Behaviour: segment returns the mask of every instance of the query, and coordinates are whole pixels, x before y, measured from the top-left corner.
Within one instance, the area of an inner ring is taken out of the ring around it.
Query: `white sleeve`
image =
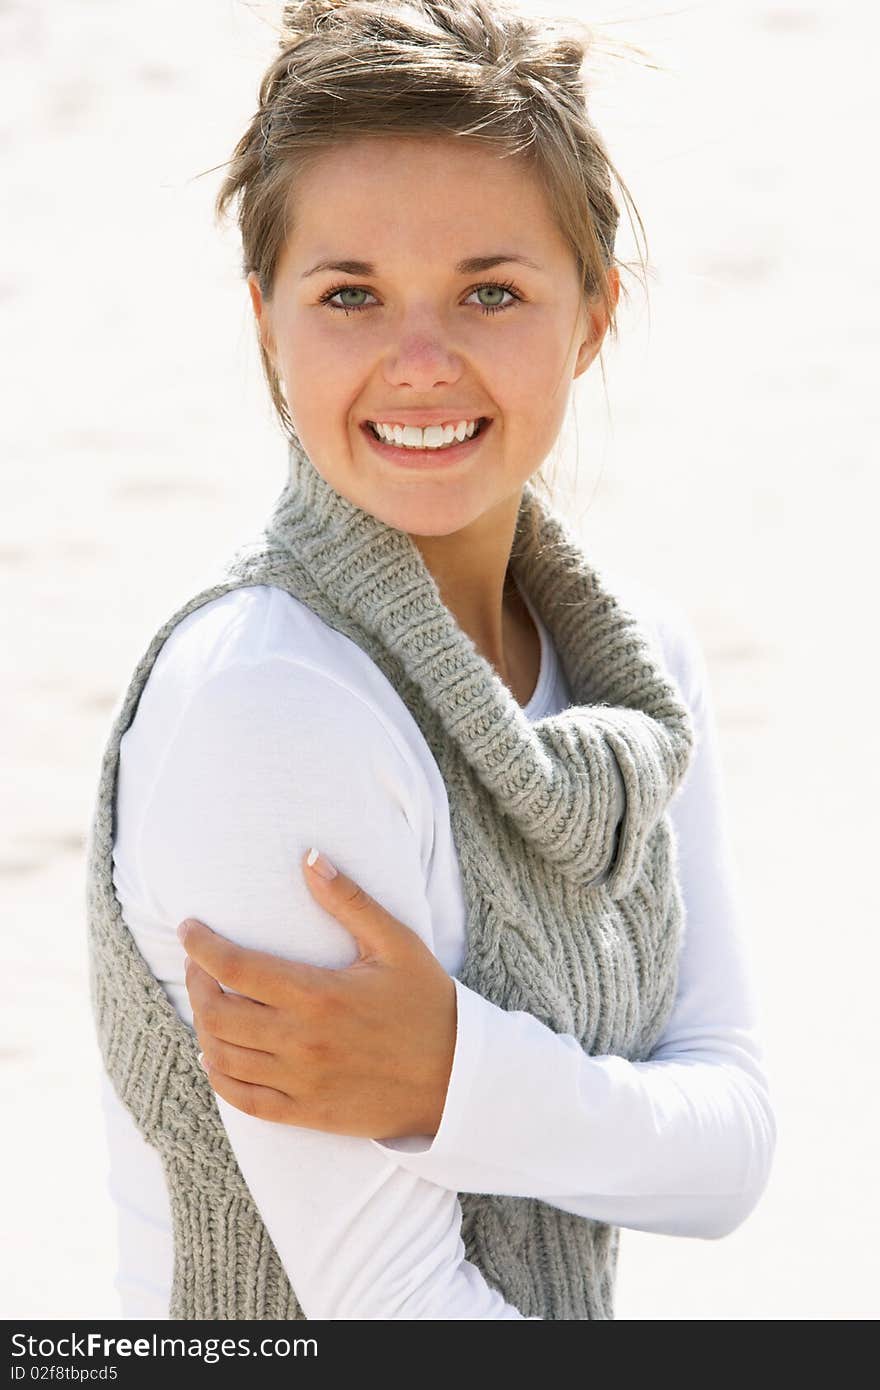
[[[456,1048],[444,1110],[436,1136],[370,1141],[413,1173],[461,1192],[488,1192],[537,1198],[576,1214],[648,1232],[709,1238],[727,1235],[750,1214],[766,1186],[775,1147],[776,1131],[725,818],[718,743],[706,667],[695,636],[679,616],[677,639],[681,686],[696,724],[697,752],[669,811],[677,833],[686,922],[674,1011],[649,1060],[633,1063],[614,1055],[588,1056],[573,1036],[558,1034],[524,1011],[504,1011],[457,981],[458,1023]]]
[[[302,877],[301,858],[313,843],[433,947],[410,768],[385,720],[355,691],[304,663],[274,658],[227,668],[203,683],[179,717],[143,816],[138,845],[139,871],[155,915],[175,942],[177,922],[191,915],[240,944],[324,967],[343,968],[358,956],[353,937],[315,903]],[[366,1138],[344,1136],[256,1119],[218,1098],[219,1112],[241,1170],[302,1307],[309,1319],[513,1319],[522,1317],[466,1258],[460,1234],[461,1210],[456,1193],[408,1172]]]

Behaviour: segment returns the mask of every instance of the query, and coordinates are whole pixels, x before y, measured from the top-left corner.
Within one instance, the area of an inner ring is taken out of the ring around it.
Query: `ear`
[[[247,277],[247,283],[249,292],[262,346],[275,367],[275,344],[271,329],[271,317],[268,305],[262,294],[257,273],[252,271]]]
[[[579,346],[575,367],[573,371],[573,379],[578,377],[588,368],[601,348],[608,326],[608,316],[600,296],[596,295],[590,302],[586,315],[587,335]],[[608,273],[608,285],[614,307],[616,307],[619,298],[620,278],[618,267],[612,267]]]

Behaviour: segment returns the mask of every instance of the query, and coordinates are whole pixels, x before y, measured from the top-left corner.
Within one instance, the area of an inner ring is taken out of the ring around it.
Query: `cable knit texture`
[[[109,1076],[144,1137],[161,1153],[173,1218],[174,1264],[170,1318],[301,1319],[305,1316],[247,1188],[220,1119],[213,1090],[197,1061],[198,1042],[146,965],[121,915],[111,876],[119,747],[160,649],[178,622],[197,608],[237,586],[267,584],[287,590],[366,652],[395,688],[421,729],[444,777],[467,903],[467,947],[460,980],[506,1010],[525,1010],[559,1033],[573,1034],[589,1054],[647,1060],[674,1003],[683,913],[674,830],[666,810],[693,756],[694,732],[689,711],[636,620],[606,588],[562,520],[529,483],[524,486],[510,562],[512,573],[549,628],[575,701],[565,712],[530,723],[515,698],[454,619],[412,539],[339,496],[297,445],[291,447],[289,477],[258,539],[238,549],[217,583],[195,594],[154,635],[120,703],[103,757],[89,844],[86,888],[91,997],[100,1049]],[[522,1314],[550,1319],[612,1319],[619,1229],[561,1211],[538,1199],[462,1193],[462,1237],[467,1257]],[[626,804],[616,843],[613,786],[615,758],[625,786]]]

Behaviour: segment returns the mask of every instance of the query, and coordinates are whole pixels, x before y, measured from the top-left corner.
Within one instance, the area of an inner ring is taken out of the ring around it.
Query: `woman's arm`
[[[194,915],[234,942],[333,969],[350,964],[358,954],[352,936],[317,905],[302,879],[301,857],[313,842],[353,869],[360,883],[431,945],[431,920],[425,896],[423,855],[431,852],[409,767],[383,722],[357,694],[307,664],[275,659],[223,670],[199,688],[178,716],[137,835],[136,874],[173,963],[173,995],[181,1015],[192,1022],[183,982],[185,954],[174,929],[183,918]],[[455,1192],[409,1173],[368,1139],[321,1132],[253,1118],[218,1098],[218,1108],[241,1169],[299,1300],[310,1319],[512,1319],[521,1317],[466,1259],[460,1235],[461,1209]]]
[[[676,614],[675,629],[664,634],[664,648],[695,718],[698,750],[670,811],[678,835],[681,879],[687,917],[675,1010],[649,1061],[632,1063],[615,1056],[586,1056],[575,1037],[557,1034],[526,1012],[506,1012],[456,981],[458,1012],[457,1042],[443,1116],[435,1137],[371,1141],[410,1172],[460,1192],[488,1192],[541,1198],[562,1209],[638,1230],[711,1238],[728,1234],[748,1216],[764,1190],[772,1163],[776,1134],[725,819],[717,735],[705,663],[693,632]]]

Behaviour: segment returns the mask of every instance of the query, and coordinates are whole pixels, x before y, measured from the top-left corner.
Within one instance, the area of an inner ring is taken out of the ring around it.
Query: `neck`
[[[508,566],[521,496],[520,490],[467,526],[451,534],[438,536],[411,535],[439,589],[442,600],[463,630],[511,689],[519,683],[518,669],[524,623],[531,627],[531,619],[508,570]]]

